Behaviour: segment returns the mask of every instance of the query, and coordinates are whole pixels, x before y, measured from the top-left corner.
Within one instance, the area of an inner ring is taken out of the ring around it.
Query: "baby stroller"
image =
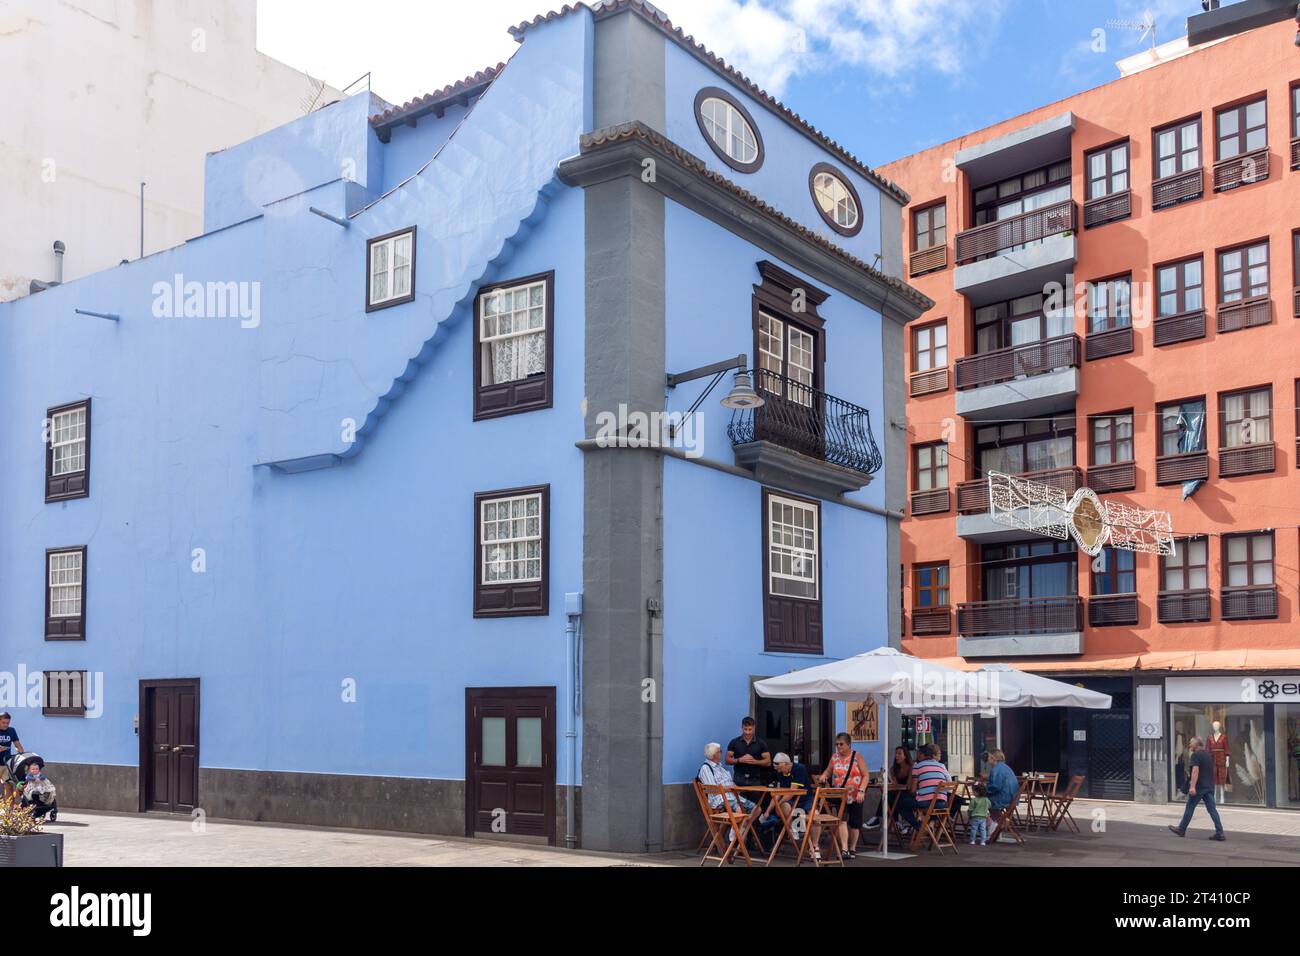
[[[32,769],[43,770],[45,763],[42,757],[34,752],[29,751],[11,756],[7,765],[14,785],[19,788],[21,805],[32,809],[34,819],[48,818],[50,822],[56,821],[58,810],[55,787],[48,779],[25,784],[25,777]]]

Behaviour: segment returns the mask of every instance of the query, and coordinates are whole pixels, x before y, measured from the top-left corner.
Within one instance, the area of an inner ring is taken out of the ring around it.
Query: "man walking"
[[[1204,741],[1199,737],[1194,736],[1187,742],[1191,752],[1190,761],[1190,777],[1188,783],[1188,798],[1185,811],[1180,825],[1176,826],[1170,825],[1169,829],[1180,837],[1184,837],[1198,802],[1203,800],[1215,828],[1215,832],[1209,839],[1217,841],[1225,841],[1223,829],[1214,798],[1214,761],[1210,754],[1204,750]]]

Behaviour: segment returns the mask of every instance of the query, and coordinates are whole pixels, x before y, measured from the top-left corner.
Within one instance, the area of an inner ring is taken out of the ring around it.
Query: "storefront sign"
[[[850,734],[853,741],[858,742],[876,742],[879,738],[879,722],[878,707],[875,699],[870,699],[849,706],[849,714]]]
[[[932,717],[922,715],[915,718],[915,729],[918,734],[927,734],[931,732],[932,724]]]
[[[1230,676],[1178,677],[1166,678],[1164,695],[1171,702],[1242,703],[1300,703],[1300,675],[1243,674]]]
[[[1137,735],[1140,739],[1159,739],[1163,737],[1163,715],[1164,711],[1161,686],[1157,684],[1139,684],[1136,688],[1136,713]]]

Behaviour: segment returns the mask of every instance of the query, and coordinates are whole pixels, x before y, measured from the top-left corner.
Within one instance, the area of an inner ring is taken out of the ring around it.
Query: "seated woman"
[[[1015,774],[1007,764],[1004,752],[998,748],[989,753],[989,773],[986,788],[990,804],[989,820],[992,824],[990,842],[997,842],[1003,817],[1014,808],[1018,796],[1019,784]]]
[[[889,774],[889,785],[904,787],[908,786],[912,773],[913,763],[910,753],[906,747],[900,746],[895,748],[893,761]],[[876,829],[880,824],[880,819],[883,811],[886,815],[888,811],[883,809],[887,806],[882,793],[881,809],[864,825],[868,829]],[[888,806],[894,806],[899,796],[898,790],[888,794]]]

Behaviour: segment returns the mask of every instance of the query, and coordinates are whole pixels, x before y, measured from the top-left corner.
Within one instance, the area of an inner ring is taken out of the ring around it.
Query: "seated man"
[[[1014,810],[1018,798],[1019,782],[1015,774],[1007,764],[1004,752],[998,748],[989,753],[989,767],[986,794],[990,802],[990,821],[991,825],[990,842],[997,842],[1003,817]]]
[[[952,780],[948,770],[935,756],[935,748],[928,743],[919,747],[918,754],[921,759],[913,766],[909,790],[899,797],[897,813],[913,831],[920,828],[917,812],[928,810],[931,802],[937,799],[939,808],[945,804],[946,796],[938,792],[939,785]]]
[[[778,753],[772,760],[775,772],[773,783],[774,789],[785,790],[801,790],[802,794],[771,795],[758,821],[761,836],[770,848],[771,831],[781,822],[779,818],[788,820],[791,815],[801,811],[804,819],[811,813],[813,804],[813,787],[810,774],[806,766],[792,762],[786,753]],[[796,840],[802,838],[802,831],[791,828]]]
[[[697,779],[705,786],[735,787],[735,783],[730,771],[722,761],[722,748],[719,743],[711,742],[705,746],[704,752],[705,760],[697,774]],[[728,793],[726,797],[726,803],[735,812],[749,812],[755,809],[755,804],[742,795]],[[709,795],[709,804],[711,809],[718,810],[723,807],[724,800],[723,795]]]

